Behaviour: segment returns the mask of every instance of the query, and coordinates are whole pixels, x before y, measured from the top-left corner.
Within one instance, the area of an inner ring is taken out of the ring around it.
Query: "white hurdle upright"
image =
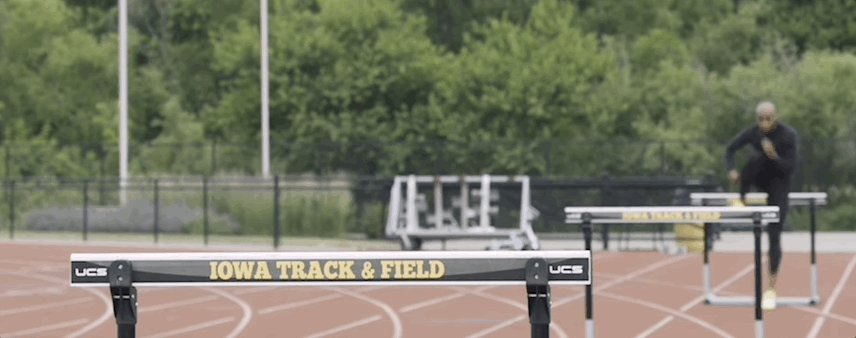
[[[790,192],[789,197],[789,203],[793,206],[808,206],[810,210],[810,295],[806,297],[777,297],[777,305],[786,306],[815,306],[821,302],[819,293],[815,238],[816,230],[816,206],[827,205],[827,192]],[[729,305],[734,306],[751,305],[753,300],[749,297],[720,297],[713,293],[711,286],[712,271],[710,265],[709,254],[711,250],[712,230],[709,223],[704,223],[704,251],[703,258],[704,264],[703,269],[705,298],[707,303],[715,305]],[[731,202],[740,199],[739,193],[691,193],[690,197],[693,205],[714,206],[722,206],[727,205]],[[745,200],[747,205],[765,205],[767,200],[767,193],[746,193]]]
[[[749,223],[753,224],[754,242],[754,304],[756,328],[755,332],[757,338],[764,338],[763,313],[761,307],[762,281],[761,244],[761,235],[764,225],[779,221],[779,208],[775,206],[727,207],[688,206],[657,207],[637,206],[626,206],[624,207],[568,207],[564,209],[566,216],[566,223],[573,224],[581,224],[584,236],[586,250],[591,250],[591,232],[592,224],[610,224],[691,223],[721,223],[744,224]],[[586,309],[587,331],[593,333],[592,285],[586,285]]]

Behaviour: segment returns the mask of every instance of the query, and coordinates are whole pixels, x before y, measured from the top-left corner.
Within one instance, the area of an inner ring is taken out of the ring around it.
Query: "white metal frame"
[[[821,302],[818,285],[819,281],[816,259],[814,259],[814,225],[812,225],[812,234],[811,238],[812,254],[810,265],[810,297],[777,297],[777,306],[814,306]],[[705,261],[703,268],[704,293],[706,301],[710,304],[728,306],[741,306],[752,305],[755,300],[751,297],[725,297],[717,296],[713,291],[711,285],[712,271],[709,261]],[[707,205],[725,205],[740,198],[740,193],[690,193],[691,204],[698,206]],[[789,195],[790,205],[799,206],[814,206],[827,205],[827,192],[791,192]],[[758,203],[766,204],[767,194],[762,192],[746,193],[745,199],[747,204]]]
[[[539,241],[531,226],[531,221],[536,214],[531,208],[529,176],[475,175],[456,176],[452,175],[431,176],[424,175],[395,176],[391,190],[388,215],[385,233],[388,238],[399,239],[404,250],[418,249],[422,240],[440,240],[445,241],[449,239],[509,239],[513,248],[520,249],[527,248],[536,250],[540,248]],[[512,229],[495,228],[491,223],[490,214],[497,211],[495,207],[491,207],[491,187],[492,183],[519,183],[521,196],[519,227]],[[417,206],[417,185],[432,185],[434,194],[433,211],[427,215],[431,222],[427,224],[420,224]],[[460,184],[460,212],[457,219],[443,207],[443,184]],[[470,208],[470,187],[475,185],[479,188],[474,192],[479,198],[478,209]],[[469,221],[477,217],[477,223]],[[449,224],[445,224],[444,220],[450,220]]]
[[[674,224],[679,223],[700,223],[699,219],[715,219],[715,222],[724,223],[751,224],[755,225],[755,245],[754,249],[755,267],[755,296],[751,302],[755,307],[755,328],[756,338],[764,338],[763,313],[760,307],[761,294],[760,239],[760,228],[767,224],[779,221],[779,206],[754,206],[738,207],[716,206],[661,206],[657,207],[639,206],[619,206],[617,207],[565,207],[566,223],[571,224],[582,224],[587,248],[591,248],[591,224],[639,224],[662,223]],[[716,297],[707,299],[708,304],[725,305],[743,299]],[[586,300],[587,304],[593,303],[593,299],[591,285],[587,285]],[[587,325],[593,320],[590,316],[587,320]],[[645,214],[653,217],[636,217]],[[709,282],[709,278],[705,275],[705,281]]]

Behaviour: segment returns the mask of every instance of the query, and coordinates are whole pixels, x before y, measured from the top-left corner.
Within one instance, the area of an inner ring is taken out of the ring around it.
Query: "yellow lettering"
[[[339,265],[338,269],[339,279],[344,279],[351,280],[356,279],[356,275],[354,274],[353,269],[354,261],[339,261],[338,264]]]
[[[622,219],[628,221],[661,221],[665,222],[676,221],[684,221],[699,220],[706,221],[719,220],[721,216],[719,212],[630,212],[622,214]]]
[[[310,266],[307,279],[314,280],[323,280],[324,276],[322,272],[322,268],[319,262],[317,261],[310,261]]]
[[[428,279],[430,275],[429,271],[426,270],[424,264],[425,263],[423,260],[419,260],[416,264],[416,278],[419,279]]]
[[[395,264],[395,261],[383,261],[383,259],[380,263],[382,268],[381,275],[380,279],[389,279],[391,278],[391,274]]]
[[[430,268],[430,272],[429,277],[432,279],[437,279],[442,278],[445,274],[445,266],[443,262],[441,261],[434,260],[430,260],[429,263]]]
[[[253,268],[255,266],[255,262],[237,261],[232,261],[231,263],[234,267],[235,279],[240,280],[244,280],[251,279]]]
[[[423,260],[380,260],[381,270],[381,274],[380,279],[436,279],[445,276],[445,266],[442,261],[434,260],[425,261]]]
[[[632,221],[633,220],[648,220],[649,218],[649,214],[645,212],[630,212],[626,213],[623,213],[622,216],[623,219]]]
[[[408,279],[412,279],[416,277],[415,268],[416,262],[411,260],[407,260],[409,261],[402,261],[402,272],[400,278]]]
[[[303,280],[307,279],[307,277],[305,269],[305,263],[304,263],[300,261],[296,261],[292,262],[292,270],[291,279],[298,280]]]
[[[334,261],[326,261],[324,265],[324,277],[327,279],[335,279],[338,277],[338,273],[334,272],[333,270],[339,265],[338,262]]]
[[[218,263],[217,272],[220,280],[228,280],[232,278],[233,274],[233,266],[227,262],[220,262]]]
[[[209,279],[212,280],[218,280],[217,267],[217,262],[215,261],[211,261],[210,263],[209,261],[210,270],[210,274]]]
[[[256,265],[257,269],[253,279],[260,280],[270,280],[272,279],[267,262],[263,261],[258,261]]]
[[[276,263],[276,267],[280,270],[279,279],[282,280],[287,280],[288,278],[288,269],[291,268],[291,262],[285,261],[277,261]]]

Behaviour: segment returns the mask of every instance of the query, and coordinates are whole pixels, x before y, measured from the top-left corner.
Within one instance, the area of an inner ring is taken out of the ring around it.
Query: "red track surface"
[[[139,288],[139,337],[529,337],[529,326],[523,287],[361,287],[337,288],[315,287],[227,287],[219,288],[178,287],[174,288]],[[750,307],[716,307],[702,304],[701,256],[695,254],[668,256],[657,253],[613,253],[595,252],[594,316],[596,337],[754,337],[754,310]],[[0,243],[0,337],[113,337],[117,332],[107,289],[69,288],[69,253],[163,251],[167,249],[121,248]],[[825,254],[819,256],[821,304],[815,307],[783,308],[764,314],[767,337],[856,337],[856,254]],[[552,337],[584,337],[584,287],[553,286]],[[712,254],[713,284],[719,295],[750,295],[753,284],[751,254]],[[779,282],[779,296],[808,296],[808,255],[786,254]]]

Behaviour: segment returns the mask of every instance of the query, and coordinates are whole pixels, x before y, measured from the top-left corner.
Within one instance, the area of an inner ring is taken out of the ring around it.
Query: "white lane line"
[[[406,313],[428,307],[436,305],[455,299],[463,297],[470,293],[470,291],[460,291],[449,295],[420,302],[401,307],[398,311],[402,313]],[[603,253],[594,258],[595,262],[600,262],[609,258],[618,257],[617,253],[606,252],[608,253]],[[495,288],[497,286],[483,286],[476,289],[476,291],[484,291]],[[560,327],[559,335],[564,334]],[[454,287],[453,289],[461,290],[461,288]],[[552,328],[554,324],[552,322],[550,328]]]
[[[519,309],[523,311],[528,311],[528,306],[525,306],[516,301],[515,301],[502,297],[486,293],[482,291],[475,291],[474,294],[481,297],[492,300],[508,304]],[[561,338],[568,338],[567,334],[564,331],[559,325],[551,321],[549,327]]]
[[[235,303],[239,305],[242,310],[242,319],[231,332],[224,336],[229,338],[238,337],[240,333],[244,330],[249,323],[252,317],[252,307],[245,301],[229,293],[219,289],[213,288],[206,288],[206,290],[219,295],[230,300]]]
[[[100,317],[74,332],[66,336],[72,338],[81,336],[86,333],[105,322],[111,317],[113,316],[111,300],[103,293],[93,289],[85,288],[84,290],[94,295],[102,301],[105,310]],[[5,274],[40,280],[63,285],[67,285],[68,280],[55,277],[14,272],[2,272]],[[33,329],[38,329],[45,326],[41,326]]]
[[[849,324],[856,326],[856,318],[848,317],[833,313],[828,313],[824,314],[821,310],[813,309],[815,308],[810,308],[800,307],[799,310],[810,313],[814,314],[820,317],[824,317],[836,320]]]
[[[8,290],[0,293],[0,298],[24,297],[38,295],[51,295],[53,296],[63,294],[67,287],[44,287],[42,288],[27,288]]]
[[[54,270],[65,269],[69,269],[70,265],[63,264],[59,264],[55,261],[31,260],[20,260],[4,259],[0,259],[0,263],[12,264],[19,265],[28,266],[32,266],[36,265],[40,267],[47,268]]]
[[[268,286],[270,287],[256,287],[243,289],[234,291],[233,294],[238,295],[243,295],[257,293],[263,292],[270,291],[275,288],[272,286]]]
[[[856,264],[856,256],[855,254],[848,264],[839,281],[830,296],[829,300],[824,307],[822,313],[824,316],[817,318],[807,336],[807,338],[816,338],[825,322],[825,316],[830,313],[830,312],[841,292],[846,282],[849,278]]]
[[[82,328],[72,333],[67,336],[69,338],[73,338],[80,337],[104,323],[109,319],[114,317],[113,311],[112,300],[107,296],[105,294],[89,288],[85,288],[84,290],[91,293],[95,295],[102,300],[105,310],[100,317],[90,323]]]
[[[345,331],[349,330],[356,327],[369,324],[382,319],[382,315],[376,315],[356,321],[344,325],[332,328],[328,330],[316,333],[305,337],[306,338],[319,338],[328,336]]]
[[[206,329],[217,326],[222,325],[234,321],[234,317],[230,316],[231,317],[226,317],[215,320],[200,323],[188,326],[183,326],[182,328],[165,332],[163,332],[146,337],[148,338],[162,338],[176,336],[181,336],[191,332]]]
[[[818,316],[823,316],[829,319],[835,320],[852,325],[856,325],[856,318],[849,317],[830,312],[829,314],[824,315],[821,310],[811,307],[792,307],[792,309],[809,313]],[[690,286],[650,279],[634,279],[634,283],[642,283],[657,286],[662,286],[701,292],[703,291],[703,287],[698,287]],[[740,293],[724,291],[720,291],[722,296],[737,296],[741,295]],[[608,274],[605,273],[601,276],[612,278],[618,278],[620,275]]]
[[[5,310],[0,310],[0,316],[8,316],[43,310],[63,307],[85,303],[92,299],[85,297],[83,298],[75,298],[63,301],[59,301],[36,305],[17,307],[13,309]]]
[[[339,288],[341,289],[336,289],[336,291],[364,301],[372,304],[382,309],[392,322],[393,326],[393,338],[400,338],[403,336],[403,332],[401,320],[395,311],[387,304],[383,302],[377,300],[371,297],[349,290]]]
[[[445,296],[434,298],[424,301],[404,306],[398,309],[400,313],[406,313],[443,303],[449,301],[466,296],[469,292],[459,291]],[[476,291],[490,289],[496,286],[477,287]]]
[[[622,283],[661,268],[691,257],[692,256],[678,256],[665,260],[659,261],[650,265],[643,269],[638,270],[611,281],[605,283],[601,285],[595,285],[591,292],[604,290],[611,287]],[[528,318],[528,315],[520,315],[509,320],[477,332],[466,337],[473,338],[485,337],[493,333],[506,327]],[[552,308],[554,309],[560,306],[567,304],[584,297],[586,293],[582,293],[574,296],[568,297],[552,303]]]
[[[331,296],[327,295],[298,302],[268,307],[258,311],[259,314],[269,314],[277,311],[281,311],[314,304],[315,302],[332,300],[341,297],[340,295]],[[416,303],[402,307],[398,312],[405,313],[415,311],[427,307],[439,304],[454,299],[466,296],[466,293],[456,293],[449,295],[432,299],[422,302]],[[612,253],[604,253],[594,259],[598,262],[609,258],[616,257],[619,255]],[[358,291],[347,291],[353,293],[363,293],[374,290],[381,289],[381,287],[371,287],[362,289]],[[393,326],[396,327],[396,319],[399,323],[398,326],[401,326],[399,317],[393,313],[395,311],[391,309],[387,314],[392,313],[395,318],[393,321]],[[354,326],[346,324],[350,328],[371,323],[371,321],[367,321],[362,324]],[[480,287],[486,290],[496,286]],[[396,330],[402,330],[400,328]]]
[[[850,317],[845,316],[831,312],[826,314],[822,313],[822,310],[817,309],[812,307],[792,307],[788,309],[791,309],[806,312],[812,314],[819,317],[826,317],[824,318],[840,321],[844,323],[856,326],[856,318]],[[724,292],[721,294],[728,296],[738,296],[738,293],[730,292]],[[696,290],[702,290],[702,288],[693,288]]]
[[[754,264],[750,264],[732,276],[715,287],[712,291],[713,293],[717,293],[729,285],[730,285],[754,270]],[[674,313],[664,318],[659,322],[637,335],[636,338],[644,338],[648,337],[675,319]],[[705,298],[705,295],[701,295],[680,307],[679,312],[686,312],[691,308],[703,302]],[[766,260],[761,262],[764,264]]]
[[[599,296],[613,299],[619,301],[631,303],[647,307],[679,317],[707,329],[721,337],[734,338],[734,337],[710,323],[693,316],[685,314],[677,310],[654,303],[622,295],[613,294],[608,292],[600,292]]]
[[[824,315],[821,310],[811,307],[791,307],[790,309],[801,311],[813,314],[820,317],[825,317],[829,319],[835,320],[852,325],[856,325],[856,318],[850,317],[845,316],[831,312]],[[731,292],[722,292],[723,295],[728,296],[736,296],[740,295],[739,293]],[[700,291],[704,289],[699,287],[697,288],[687,288],[691,290]]]
[[[171,302],[164,303],[160,303],[156,305],[150,306],[143,306],[142,303],[139,307],[139,313],[158,311],[179,307],[214,301],[220,297],[210,295],[208,296],[203,296],[187,299]]]
[[[85,324],[89,320],[85,319],[79,319],[75,320],[57,323],[49,325],[40,326],[36,328],[19,331],[16,332],[0,333],[0,337],[9,337],[7,338],[15,337],[31,335],[38,335],[47,332]]]
[[[321,303],[326,301],[333,300],[344,296],[340,294],[331,294],[323,296],[315,297],[310,299],[294,302],[289,302],[285,304],[267,307],[259,310],[258,311],[259,314],[264,315],[276,312],[281,311],[287,310],[299,307]]]
[[[295,302],[290,302],[283,304],[263,308],[258,311],[259,314],[269,314],[275,312],[282,311],[315,304],[343,297],[343,294],[326,294],[328,295],[319,296],[304,300]],[[365,293],[374,290],[380,289],[381,287],[374,286],[370,287],[362,288],[355,292],[361,293]]]

